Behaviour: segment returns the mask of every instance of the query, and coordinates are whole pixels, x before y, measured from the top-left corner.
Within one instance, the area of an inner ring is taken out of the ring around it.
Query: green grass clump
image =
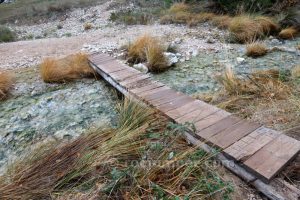
[[[0,26],[0,42],[11,42],[16,40],[16,35],[12,30],[7,27],[3,26]]]

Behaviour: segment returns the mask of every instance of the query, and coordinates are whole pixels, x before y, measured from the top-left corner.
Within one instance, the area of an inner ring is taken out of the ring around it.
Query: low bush
[[[137,12],[139,11],[119,11],[117,12],[112,12],[110,16],[110,20],[117,23],[129,25],[145,25],[149,24],[152,20],[153,18],[150,14],[142,12],[143,11]]]
[[[0,43],[3,42],[11,42],[16,40],[16,35],[12,30],[7,27],[3,26],[0,26]]]
[[[0,100],[3,100],[7,98],[10,90],[12,87],[14,82],[14,78],[13,74],[8,72],[0,71]]]
[[[260,42],[254,42],[252,43],[247,45],[246,48],[246,55],[250,57],[254,57],[254,58],[266,55],[268,53],[268,49],[264,43]]]
[[[43,80],[48,83],[61,83],[71,81],[77,79],[88,77],[95,77],[95,73],[93,69],[89,66],[88,59],[87,55],[80,53],[77,54],[68,56],[62,59],[54,59],[50,58],[46,59],[41,63],[40,68],[40,73],[42,77]]]

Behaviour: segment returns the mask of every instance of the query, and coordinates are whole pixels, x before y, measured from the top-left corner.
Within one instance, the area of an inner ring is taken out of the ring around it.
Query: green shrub
[[[152,20],[152,16],[149,14],[142,12],[134,11],[118,11],[120,12],[115,12],[111,13],[110,20],[117,23],[120,23],[128,25],[137,25],[135,24],[143,25],[147,25]]]
[[[0,42],[11,42],[16,40],[16,34],[7,27],[4,26],[0,26]]]

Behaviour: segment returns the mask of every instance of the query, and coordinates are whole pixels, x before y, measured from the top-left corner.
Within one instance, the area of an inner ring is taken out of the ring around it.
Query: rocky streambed
[[[60,85],[52,85],[43,83],[35,72],[28,72],[28,69],[26,73],[22,72],[17,76],[24,78],[18,80],[15,91],[13,91],[13,98],[0,103],[0,162],[0,169],[8,162],[16,157],[25,153],[27,148],[38,142],[48,138],[63,139],[67,140],[76,137],[92,128],[100,127],[105,125],[112,126],[114,125],[116,114],[115,108],[118,101],[116,92],[102,80],[83,80],[72,83]]]
[[[232,67],[235,73],[238,75],[244,76],[258,70],[274,69],[285,70],[289,70],[295,66],[300,64],[300,51],[295,47],[300,43],[300,39],[289,41],[279,41],[279,40],[271,38],[265,41],[270,51],[268,54],[263,57],[257,58],[250,58],[245,55],[246,49],[246,45],[234,44],[224,44],[224,47],[217,50],[213,49],[200,49],[196,56],[192,56],[189,60],[183,62],[179,62],[176,66],[161,74],[154,74],[153,78],[175,89],[190,95],[195,93],[212,92],[219,90],[220,86],[217,81],[216,77],[223,74],[227,66]]]
[[[37,67],[31,67],[17,70],[17,82],[11,98],[6,101],[0,103],[0,169],[4,167],[10,160],[27,152],[27,148],[32,146],[38,142],[48,138],[65,139],[70,139],[76,137],[94,127],[98,127],[106,124],[113,127],[116,116],[115,106],[118,100],[115,90],[102,80],[83,80],[72,83],[56,85],[57,84],[45,84],[39,76]],[[287,70],[300,63],[300,52],[295,47],[300,43],[300,39],[289,41],[280,41],[271,37],[265,41],[271,52],[263,57],[255,59],[245,56],[245,45],[235,44],[228,44],[217,41],[211,46],[220,46],[220,48],[210,48],[210,44],[198,47],[193,47],[193,51],[189,57],[185,56],[187,49],[192,47],[186,35],[179,44],[179,54],[184,55],[184,57],[178,58],[179,62],[167,71],[160,74],[152,74],[153,78],[160,81],[173,88],[190,95],[195,93],[212,92],[219,90],[220,86],[216,79],[216,75],[221,75],[224,71],[226,66],[230,65],[238,75],[244,75],[260,69],[276,69]],[[202,38],[199,43],[206,43]]]

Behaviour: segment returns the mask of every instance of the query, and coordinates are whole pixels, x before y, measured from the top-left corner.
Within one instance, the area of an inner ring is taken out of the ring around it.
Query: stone
[[[146,73],[149,71],[146,65],[142,63],[138,63],[140,64],[134,64],[133,67],[134,68],[141,72]]]
[[[245,62],[245,58],[239,57],[237,57],[236,60],[238,64],[241,64]]]
[[[177,63],[178,63],[179,60],[177,56],[176,55],[176,54],[168,52],[165,52],[164,54],[168,61],[168,66],[171,66]]]
[[[174,43],[177,44],[181,44],[182,43],[182,39],[180,38],[175,38]]]

